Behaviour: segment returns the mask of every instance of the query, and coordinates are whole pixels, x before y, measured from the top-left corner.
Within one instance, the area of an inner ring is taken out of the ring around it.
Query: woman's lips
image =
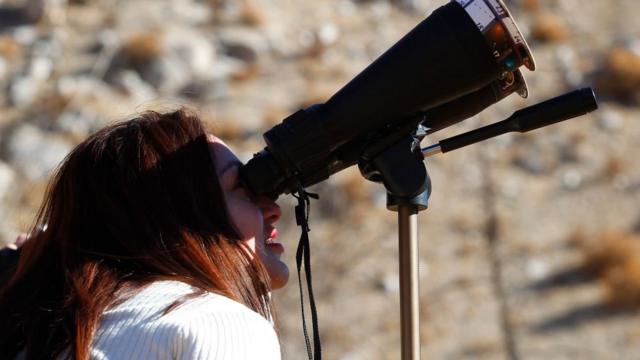
[[[265,242],[266,248],[280,255],[285,251],[284,247],[281,243],[277,243],[275,239],[279,236],[277,229],[273,228],[270,230],[269,235],[265,240]]]
[[[266,245],[267,249],[276,253],[279,255],[283,254],[285,250],[283,245],[279,243],[267,243]]]

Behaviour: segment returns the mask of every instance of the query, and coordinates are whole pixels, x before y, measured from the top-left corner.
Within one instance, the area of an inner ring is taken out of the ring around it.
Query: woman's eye
[[[250,195],[248,191],[243,187],[241,186],[242,187],[238,187],[238,192],[244,197],[248,199],[250,199]]]
[[[234,187],[234,191],[241,195],[243,197],[249,200],[253,199],[252,198],[252,194],[250,190],[245,186],[244,182],[240,179],[239,178]]]

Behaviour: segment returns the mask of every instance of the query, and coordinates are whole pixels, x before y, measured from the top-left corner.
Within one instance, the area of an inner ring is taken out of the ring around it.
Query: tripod
[[[420,125],[417,131],[405,137],[398,142],[380,152],[376,152],[375,146],[368,148],[360,160],[359,165],[361,172],[365,178],[374,182],[383,183],[387,191],[387,208],[398,213],[399,271],[400,291],[401,339],[401,360],[420,360],[419,290],[418,223],[418,213],[427,208],[431,187],[430,179],[423,161],[424,158],[420,148],[420,142],[426,134],[426,129]]]

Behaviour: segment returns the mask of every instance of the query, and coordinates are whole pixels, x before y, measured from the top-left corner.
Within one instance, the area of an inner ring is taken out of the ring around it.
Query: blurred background
[[[640,2],[633,0],[506,0],[530,45],[539,66],[535,72],[525,72],[531,94],[527,100],[514,95],[469,120],[436,133],[423,145],[505,118],[515,110],[578,87],[593,86],[599,97],[601,109],[589,115],[523,135],[511,134],[427,160],[433,186],[430,208],[420,214],[421,331],[423,359],[640,359],[640,111]],[[194,107],[245,161],[263,147],[262,133],[297,109],[324,101],[445,0],[13,0],[0,1],[0,241],[11,242],[31,224],[51,171],[71,148],[95,130],[146,109],[169,110],[185,104]],[[352,168],[311,189],[321,195],[311,206],[312,267],[325,358],[343,360],[400,358],[396,214],[385,210],[385,189],[364,179]],[[289,287],[274,294],[279,312],[279,327],[284,359],[305,359],[294,256],[299,233],[292,215],[293,199],[283,196],[279,201],[285,213],[280,226],[292,275]]]

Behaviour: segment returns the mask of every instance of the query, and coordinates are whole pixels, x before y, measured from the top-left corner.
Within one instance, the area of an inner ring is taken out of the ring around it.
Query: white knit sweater
[[[280,351],[278,339],[271,323],[255,312],[243,305],[223,296],[211,293],[188,300],[164,316],[163,312],[170,304],[195,290],[189,285],[175,281],[160,281],[152,284],[125,302],[107,310],[103,315],[93,341],[91,352],[92,359],[220,359],[238,360],[253,359],[280,359]]]

